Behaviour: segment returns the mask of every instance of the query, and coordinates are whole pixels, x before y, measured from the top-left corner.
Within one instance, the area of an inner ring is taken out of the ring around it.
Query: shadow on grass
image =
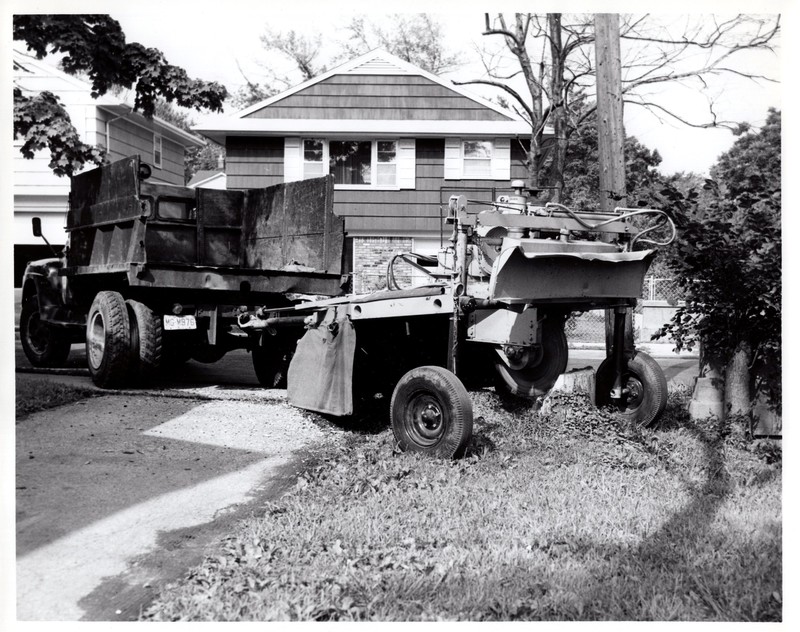
[[[664,585],[662,597],[666,600],[671,596],[680,599],[688,598],[705,609],[708,620],[727,621],[780,621],[780,606],[769,591],[755,597],[757,603],[746,609],[731,599],[717,583],[718,577],[711,575],[714,570],[703,565],[709,558],[698,557],[698,552],[721,506],[735,486],[725,466],[722,435],[719,427],[689,427],[702,446],[706,478],[699,486],[679,471],[672,472],[680,477],[690,496],[690,501],[678,512],[674,514],[656,531],[647,537],[636,548],[600,547],[603,558],[615,562],[586,576],[590,587],[580,597],[584,604],[620,603],[613,594],[620,590],[620,578],[631,583],[644,580],[650,585],[621,588],[628,595],[652,595],[660,589],[653,580],[661,576],[671,581],[672,586]],[[738,568],[748,568],[748,562],[769,551],[769,543],[752,542],[736,550],[740,560]],[[775,470],[761,478],[754,483],[761,487],[777,476],[779,471]],[[605,618],[601,612],[585,613],[586,618]],[[615,577],[615,582],[602,581],[600,577]],[[685,618],[685,613],[677,612],[675,618]],[[633,603],[630,617],[638,608]],[[744,589],[739,588],[739,596],[743,597]],[[780,560],[780,550],[775,555]]]

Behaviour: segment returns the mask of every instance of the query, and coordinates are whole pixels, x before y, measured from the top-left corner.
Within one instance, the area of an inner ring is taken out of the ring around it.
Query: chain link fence
[[[634,309],[634,341],[642,338],[640,325],[643,306],[643,301],[659,301],[671,306],[678,306],[682,298],[682,292],[676,280],[672,278],[663,278],[651,276],[645,278],[641,296]],[[605,310],[595,310],[571,316],[565,323],[565,332],[569,342],[586,343],[600,343],[605,344]]]

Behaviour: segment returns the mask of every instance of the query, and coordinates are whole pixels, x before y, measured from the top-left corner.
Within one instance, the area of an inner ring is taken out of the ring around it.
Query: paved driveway
[[[188,567],[200,562],[207,546],[225,535],[235,520],[260,511],[292,482],[307,448],[323,440],[334,440],[338,433],[315,424],[309,415],[286,405],[282,391],[255,391],[245,387],[208,391],[201,398],[130,395],[105,395],[20,419],[16,427],[17,618],[21,620],[128,620],[137,618],[141,608],[166,583],[182,577]],[[22,374],[19,379],[43,379]]]

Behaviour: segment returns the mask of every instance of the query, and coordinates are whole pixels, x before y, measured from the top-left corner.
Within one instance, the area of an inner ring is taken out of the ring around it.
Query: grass
[[[544,418],[525,405],[501,400],[491,391],[473,394],[476,417],[475,434],[465,459],[448,462],[395,452],[390,430],[351,436],[346,444],[321,449],[289,495],[246,522],[182,582],[167,589],[143,616],[149,620],[622,620],[773,621],[781,620],[781,456],[775,442],[749,442],[738,424],[692,423],[685,414],[686,392],[672,392],[662,428],[652,431],[626,427],[614,416],[574,399]]]
[[[18,422],[24,417],[33,413],[71,403],[97,394],[91,389],[80,386],[74,386],[43,380],[25,380],[17,378],[16,383],[16,418]]]

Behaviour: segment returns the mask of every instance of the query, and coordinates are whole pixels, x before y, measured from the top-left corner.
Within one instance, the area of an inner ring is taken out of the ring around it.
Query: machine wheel
[[[126,300],[131,331],[131,338],[132,374],[135,379],[144,381],[152,377],[161,366],[163,353],[163,330],[161,317],[153,312],[147,305],[137,301]]]
[[[121,385],[128,377],[132,358],[130,321],[126,304],[123,298],[118,292],[108,291],[101,291],[96,296],[92,304],[87,317],[86,352],[90,373],[95,384],[103,388],[107,388]]]
[[[568,358],[568,346],[562,320],[547,318],[543,323],[541,357],[535,365],[517,369],[510,368],[502,359],[495,360],[496,376],[495,388],[505,393],[530,398],[535,398],[546,394],[553,386],[558,378],[566,369]]]
[[[472,434],[473,416],[471,401],[463,384],[452,372],[438,366],[422,366],[407,372],[400,380],[393,391],[390,407],[390,420],[395,439],[402,450],[421,452],[445,458],[454,458],[462,455]]]
[[[287,376],[290,362],[294,354],[294,349],[278,336],[272,336],[264,335],[259,343],[252,350],[254,369],[259,383],[265,388],[274,388],[285,389],[287,385]]]
[[[644,352],[634,352],[623,375],[624,398],[617,405],[623,417],[642,426],[649,426],[655,423],[666,407],[667,397],[667,383],[662,369],[654,359]],[[598,406],[616,405],[610,396],[614,381],[614,365],[612,357],[608,357],[599,366],[596,375],[596,402]]]
[[[70,352],[71,342],[58,329],[41,320],[38,297],[34,294],[26,299],[21,306],[20,325],[19,329],[21,342],[24,353],[34,367],[63,367]]]

